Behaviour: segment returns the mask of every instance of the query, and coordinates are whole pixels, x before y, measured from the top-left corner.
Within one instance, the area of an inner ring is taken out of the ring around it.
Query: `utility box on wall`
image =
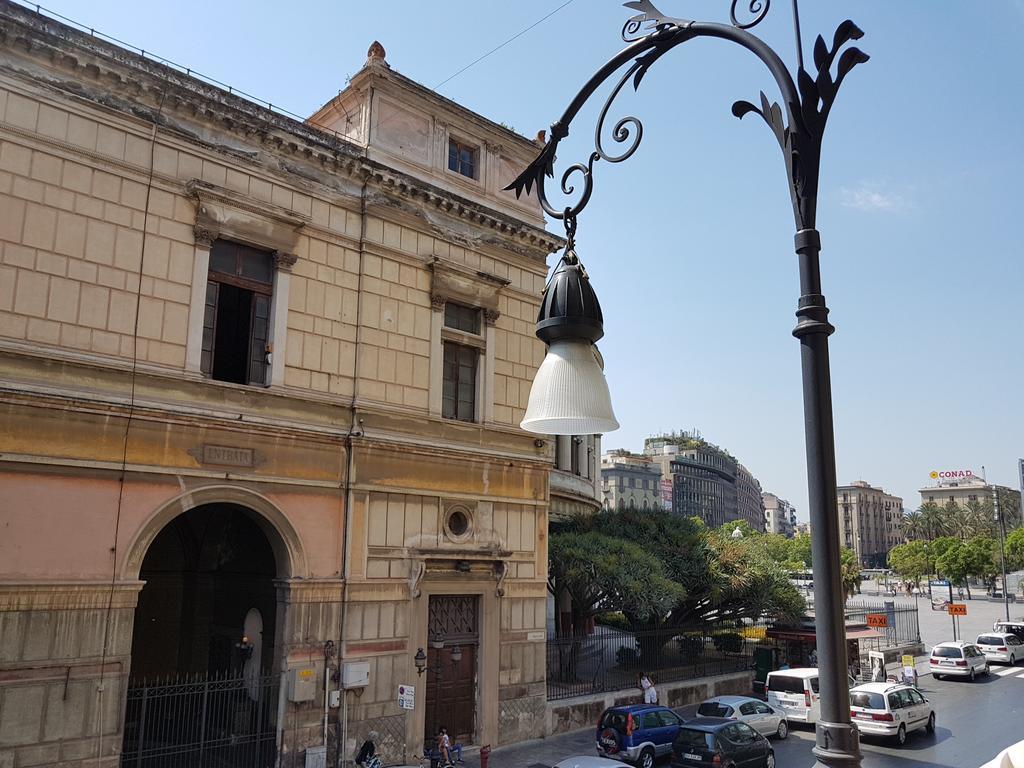
[[[348,662],[344,663],[342,671],[342,688],[348,690],[368,687],[369,682],[369,676],[370,664],[366,661]]]
[[[291,669],[288,674],[287,685],[288,700],[295,703],[311,701],[316,698],[317,690],[317,676],[315,667],[310,666]]]

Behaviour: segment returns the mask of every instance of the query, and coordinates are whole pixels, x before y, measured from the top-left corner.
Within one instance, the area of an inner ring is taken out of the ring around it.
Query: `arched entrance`
[[[274,634],[278,609],[274,581],[282,571],[275,556],[275,543],[268,538],[268,526],[251,509],[232,503],[207,503],[177,514],[152,539],[141,562],[139,577],[144,583],[135,612],[131,673],[126,710],[123,764],[155,767],[273,765],[279,682],[273,673],[276,645]]]

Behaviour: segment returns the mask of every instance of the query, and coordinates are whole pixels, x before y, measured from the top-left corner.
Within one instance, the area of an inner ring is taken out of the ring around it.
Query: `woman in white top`
[[[645,672],[641,672],[639,679],[639,684],[643,692],[643,699],[645,704],[657,704],[657,693],[653,679]]]

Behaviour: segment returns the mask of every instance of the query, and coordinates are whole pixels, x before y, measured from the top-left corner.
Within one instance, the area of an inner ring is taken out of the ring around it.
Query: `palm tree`
[[[930,541],[948,534],[949,530],[949,522],[946,510],[933,502],[927,502],[919,508],[922,518],[923,533],[926,539]]]
[[[905,510],[903,518],[903,530],[904,536],[907,541],[923,538],[924,532],[923,516],[921,510]]]

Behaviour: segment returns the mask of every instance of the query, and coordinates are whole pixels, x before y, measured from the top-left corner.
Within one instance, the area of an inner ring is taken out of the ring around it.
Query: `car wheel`
[[[984,672],[985,676],[990,675],[990,667],[987,661],[984,667]]]
[[[976,679],[976,672],[974,668],[971,668],[969,675],[970,682],[974,682]]]
[[[906,729],[905,725],[901,724],[898,730],[895,738],[897,746],[902,746],[906,743],[907,735]]]
[[[935,733],[936,724],[935,726],[936,721],[934,711],[929,716],[926,726],[926,730],[930,735]]]
[[[776,734],[779,739],[786,739],[788,735],[788,724],[787,720],[783,719],[779,722],[777,729]]]
[[[933,673],[933,679],[936,680],[940,680],[942,679],[942,675],[937,673]]]
[[[770,751],[766,756],[764,764],[765,768],[775,768],[776,764],[774,753]]]
[[[1016,662],[1015,655],[1011,654],[1009,662],[1010,666],[1014,666]]]
[[[645,747],[641,752],[637,764],[638,768],[653,768],[655,760],[655,755],[653,749],[649,747]]]

